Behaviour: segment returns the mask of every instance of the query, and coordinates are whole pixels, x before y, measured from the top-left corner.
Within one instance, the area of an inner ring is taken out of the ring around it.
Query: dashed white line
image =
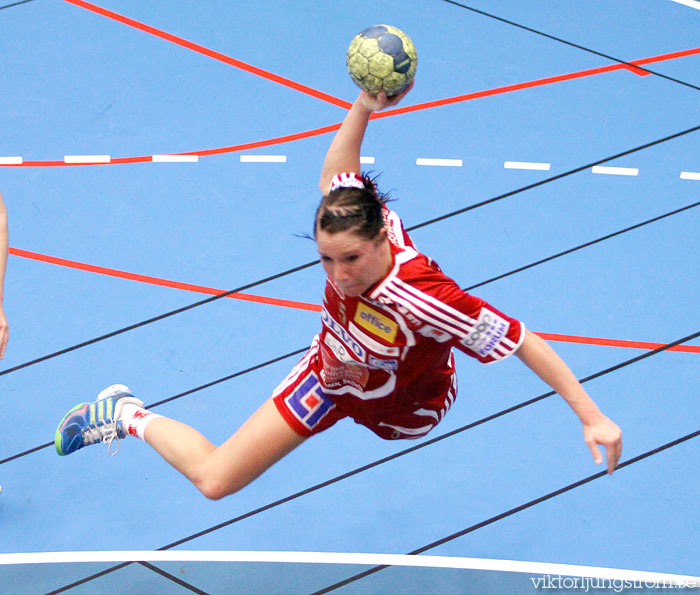
[[[240,162],[245,163],[285,163],[287,159],[286,155],[240,155]]]
[[[102,163],[110,163],[112,158],[108,155],[67,155],[63,157],[66,164],[79,164]]]
[[[166,154],[164,155],[152,155],[152,162],[166,163],[171,162],[177,163],[186,162],[199,162],[199,155],[184,155]]]
[[[504,164],[504,168],[509,169],[536,170],[545,171],[549,171],[551,167],[551,163],[526,162],[522,162],[506,161]]]
[[[463,163],[462,159],[449,159],[427,158],[416,158],[416,165],[425,166],[453,167],[462,167]]]
[[[640,171],[636,168],[610,167],[599,166],[594,166],[591,173],[612,175],[633,176],[637,176]]]
[[[698,10],[700,10],[700,3],[696,0],[672,0],[672,1],[686,6]]]
[[[152,163],[195,163],[199,161],[199,154],[158,154],[152,156]],[[111,162],[111,155],[66,155],[63,160],[67,164],[107,164]],[[631,168],[604,166],[593,166],[590,171],[595,174],[601,174],[625,176],[639,176],[639,168]],[[552,164],[543,162],[505,161],[504,168],[509,169],[544,171],[550,171]],[[463,159],[427,158],[416,158],[416,165],[423,166],[452,167],[463,167]],[[287,163],[287,155],[252,155],[240,155],[240,163]],[[24,162],[22,156],[0,156],[0,166],[22,165]],[[680,179],[687,180],[700,181],[700,172],[681,171]],[[360,156],[360,164],[375,164],[375,156]],[[700,9],[700,0],[691,1]]]

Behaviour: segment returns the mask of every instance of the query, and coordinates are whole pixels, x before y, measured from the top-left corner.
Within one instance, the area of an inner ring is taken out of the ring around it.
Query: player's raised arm
[[[323,194],[327,193],[333,176],[342,172],[352,172],[361,173],[360,159],[362,142],[372,113],[398,104],[413,86],[413,81],[403,92],[389,98],[383,92],[376,96],[371,95],[362,90],[350,109],[329,148],[323,166],[319,185]]]

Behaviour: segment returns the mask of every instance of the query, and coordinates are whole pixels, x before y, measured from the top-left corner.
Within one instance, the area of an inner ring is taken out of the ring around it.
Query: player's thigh
[[[213,455],[212,463],[225,481],[237,489],[250,482],[302,443],[306,439],[294,431],[284,419],[271,399],[268,399],[241,427],[236,433],[219,447]]]

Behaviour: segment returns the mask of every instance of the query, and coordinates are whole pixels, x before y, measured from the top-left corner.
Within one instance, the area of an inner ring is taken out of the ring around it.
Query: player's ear
[[[379,231],[375,237],[375,240],[379,245],[388,239],[387,234],[386,228],[382,227]]]

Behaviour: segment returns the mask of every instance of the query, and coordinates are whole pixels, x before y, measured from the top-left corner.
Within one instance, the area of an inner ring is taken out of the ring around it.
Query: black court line
[[[587,242],[574,247],[504,273],[482,282],[463,288],[465,292],[521,272],[612,238],[647,225],[700,206],[699,201],[628,227]],[[293,356],[301,354],[308,350],[309,346],[305,347],[234,373],[156,402],[147,406],[148,410],[179,399],[199,391],[278,362]],[[49,442],[0,460],[0,465],[17,459],[51,446],[53,442]]]
[[[407,231],[412,231],[475,209],[504,199],[586,170],[596,166],[634,153],[663,143],[700,130],[700,126],[696,126],[685,130],[616,154],[616,155],[581,166],[517,189],[451,212],[442,216],[431,219],[411,227],[406,228]]]
[[[17,2],[3,6],[0,6],[0,10],[2,10],[31,2],[35,0],[22,0]]]
[[[700,206],[700,202],[696,202],[636,224],[579,245],[574,247],[504,273],[482,282],[463,288],[464,292],[474,289],[551,261],[561,257],[620,235],[640,228],[644,226]],[[309,346],[305,347],[231,374],[148,405],[148,410],[173,401],[218,384],[246,374],[296,355],[300,355],[308,350]],[[0,465],[33,453],[53,445],[53,443],[49,442],[0,460]]]
[[[605,476],[606,472],[602,471],[561,488],[478,523],[467,528],[447,536],[408,553],[408,555],[416,555],[420,554],[515,514]],[[700,429],[621,463],[615,468],[618,470],[633,464],[699,436],[700,436]],[[390,567],[386,565],[381,565],[354,575],[344,580],[312,593],[312,595],[322,595],[330,592]]]
[[[460,3],[453,0],[441,0],[447,3],[486,17],[490,18],[552,40],[564,44],[629,67],[670,81],[696,90],[700,91],[700,87],[646,68],[631,63],[615,57],[546,33],[515,22],[481,10]]]
[[[319,259],[288,270],[191,304],[126,327],[111,332],[7,369],[0,372],[0,376],[11,373],[124,333],[150,324],[228,296],[269,282],[319,264]],[[540,181],[494,197],[407,228],[409,232],[513,196],[588,169],[593,167],[683,136],[700,130],[700,126],[697,126],[669,135],[662,138],[567,171]]]
[[[148,562],[140,561],[139,564],[146,568],[183,587],[199,595],[209,595],[208,593],[175,576]],[[125,590],[130,591],[130,588]]]
[[[5,370],[0,371],[0,376],[8,374],[30,366],[36,364],[93,344],[101,341],[169,317],[195,308],[231,295],[302,270],[318,264],[318,260],[288,270],[234,289],[168,312],[143,321],[86,341]]]
[[[309,347],[303,348],[272,359],[210,382],[195,388],[162,400],[147,406],[148,410],[158,406],[175,400],[193,393],[245,374],[249,373],[293,356],[298,355],[307,351]],[[51,446],[53,446],[54,442],[48,442],[28,450],[0,460],[0,465],[7,463]]]
[[[461,433],[555,395],[556,391],[551,391],[526,401],[426,441],[345,473],[233,518],[161,547],[157,551],[169,550],[196,539],[227,527],[246,519],[329,486],[356,475]],[[700,331],[662,346],[656,349],[624,361],[579,380],[582,384],[603,376],[663,352],[673,347],[700,337]],[[127,566],[135,562],[124,562],[64,586],[48,594],[53,595],[64,592]],[[602,472],[591,477],[602,476],[606,472]],[[624,462],[617,467],[625,466]]]
[[[696,202],[639,223],[611,233],[542,259],[512,270],[479,283],[463,288],[466,292],[512,275],[529,269],[577,251],[637,229],[680,213],[700,206],[700,202]]]

